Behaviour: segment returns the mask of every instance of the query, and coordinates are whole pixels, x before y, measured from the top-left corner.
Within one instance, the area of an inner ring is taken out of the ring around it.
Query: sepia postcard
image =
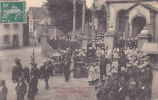
[[[158,0],[0,0],[0,100],[158,100],[158,62]]]

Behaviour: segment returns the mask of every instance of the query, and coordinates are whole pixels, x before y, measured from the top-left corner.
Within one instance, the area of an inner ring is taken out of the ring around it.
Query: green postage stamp
[[[0,3],[1,7],[1,23],[25,23],[26,21],[26,15],[25,11],[26,7],[26,3],[24,2],[2,2]]]

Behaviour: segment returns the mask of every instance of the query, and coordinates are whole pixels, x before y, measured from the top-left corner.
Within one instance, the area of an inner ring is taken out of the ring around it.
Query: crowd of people
[[[48,85],[49,78],[53,73],[54,68],[53,64],[53,60],[50,59],[50,60],[43,61],[42,66],[41,64],[40,68],[37,67],[37,63],[31,61],[30,66],[31,64],[31,68],[30,68],[27,66],[23,68],[19,57],[18,56],[15,60],[15,65],[13,67],[12,73],[12,77],[13,83],[17,84],[15,88],[17,96],[17,100],[24,100],[26,93],[29,100],[34,100],[35,96],[38,92],[38,88],[37,87],[38,83],[38,79],[40,78],[44,78],[45,82],[45,89],[48,89],[49,87],[49,83]],[[69,81],[70,73],[70,65],[71,63],[70,58],[67,54],[64,58],[65,58],[65,63],[63,69],[64,74],[65,78],[65,82],[67,82]],[[7,100],[7,96],[8,90],[6,86],[4,85],[6,84],[5,80],[1,80],[0,85],[0,100]]]
[[[25,68],[22,68],[22,65],[19,57],[18,56],[15,60],[15,66],[13,66],[12,75],[13,84],[14,83],[18,85],[15,87],[17,95],[17,100],[24,100],[24,96],[25,96],[27,92],[27,98],[28,96],[29,100],[34,100],[34,97],[38,91],[37,84],[38,84],[39,72],[38,67],[37,69],[37,64],[34,62],[29,63],[31,64],[31,71],[28,67],[27,65]]]
[[[152,74],[150,64],[149,56],[148,56],[144,53],[140,52],[137,48],[132,48],[126,47],[122,48],[115,48],[112,54],[112,59],[109,63],[109,67],[107,63],[102,66],[101,64],[100,67],[101,68],[109,69],[107,68],[108,66],[110,70],[106,70],[106,72],[100,73],[101,76],[102,74],[106,77],[102,78],[102,75],[101,77],[100,83],[96,86],[96,90],[98,90],[97,96],[98,100],[107,100],[127,100],[126,98],[130,98],[128,100],[151,100],[151,94],[152,78]],[[103,58],[105,63],[105,60],[104,57]]]
[[[150,63],[150,59],[148,55],[147,57],[147,54],[141,52],[136,46],[136,41],[133,42],[129,41],[125,43],[124,43],[120,41],[120,46],[116,46],[112,51],[107,47],[96,47],[91,45],[86,49],[81,49],[77,50],[77,49],[73,52],[70,50],[67,51],[66,55],[60,58],[65,63],[60,66],[64,66],[65,67],[60,67],[64,74],[65,78],[65,82],[69,82],[70,74],[71,72],[75,73],[75,62],[80,62],[85,63],[81,66],[86,66],[88,75],[88,79],[89,85],[95,85],[95,89],[99,92],[96,95],[98,99],[99,100],[113,100],[126,100],[126,98],[129,98],[129,100],[150,100],[151,98],[152,73],[151,70]],[[27,66],[23,68],[19,58],[17,57],[15,60],[15,66],[13,66],[12,75],[12,79],[15,84],[18,84],[15,88],[17,92],[17,100],[24,100],[26,93],[29,100],[34,100],[35,95],[37,94],[38,90],[37,86],[39,77],[40,78],[44,78],[45,80],[45,89],[49,88],[48,80],[49,82],[49,77],[54,74],[55,66],[55,60],[49,59],[51,60],[44,61],[40,67],[41,68],[37,68],[37,64],[33,61],[29,64],[31,64],[31,69]],[[2,97],[5,99],[0,99],[1,100],[6,100],[7,94],[8,91],[4,80],[2,80],[0,86],[1,84],[0,93],[0,98]]]
[[[98,100],[109,100],[127,100],[127,98],[129,98],[128,100],[150,100],[151,98],[152,75],[152,69],[150,65],[150,57],[146,54],[140,51],[137,47],[137,40],[135,39],[131,39],[127,40],[120,40],[112,52],[111,50],[107,48],[109,47],[103,48],[105,47],[101,48],[93,46],[87,48],[87,52],[86,50],[78,50],[76,56],[77,54],[78,59],[85,61],[86,58],[95,58],[96,61],[92,61],[90,65],[88,66],[87,64],[89,70],[88,73],[88,81],[90,85],[97,85],[96,89],[98,92],[96,96],[97,96]]]

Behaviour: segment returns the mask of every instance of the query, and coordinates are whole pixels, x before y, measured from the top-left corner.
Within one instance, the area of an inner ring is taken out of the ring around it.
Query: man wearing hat
[[[52,68],[52,62],[50,60],[46,62],[44,66],[45,66],[44,74],[45,82],[45,89],[48,89],[49,87],[48,83],[49,79],[50,74],[51,76]]]
[[[37,68],[37,64],[34,62],[29,63],[32,65],[32,68],[30,72],[30,81],[28,85],[29,87],[28,92],[28,96],[29,100],[34,100],[34,96],[35,96],[38,90],[37,87],[39,75],[39,70]]]
[[[24,77],[20,77],[19,80],[19,81],[15,89],[16,89],[17,93],[17,100],[24,100],[24,97],[27,91],[27,86],[24,80]]]
[[[15,60],[15,65],[13,67],[12,74],[12,78],[13,82],[18,82],[18,79],[21,77],[23,69],[22,68],[21,61],[20,63],[20,58],[18,56]]]
[[[5,80],[1,80],[0,83],[0,100],[7,100],[7,96],[8,90],[5,84],[6,84]]]

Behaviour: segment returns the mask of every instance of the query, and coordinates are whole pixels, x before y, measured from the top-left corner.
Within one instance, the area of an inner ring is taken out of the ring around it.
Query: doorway
[[[144,17],[138,16],[134,18],[132,22],[132,38],[135,38],[143,29],[146,25],[146,21]]]
[[[18,35],[13,35],[13,46],[14,48],[18,47],[18,44],[19,40]]]

